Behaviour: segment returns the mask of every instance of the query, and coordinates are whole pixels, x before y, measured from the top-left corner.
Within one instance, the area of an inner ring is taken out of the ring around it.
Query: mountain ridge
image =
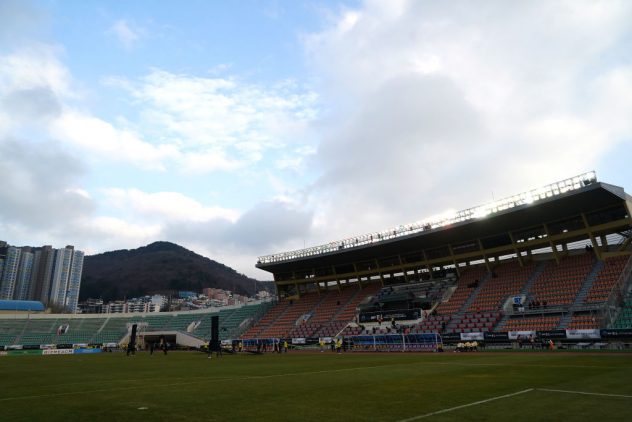
[[[229,290],[239,294],[252,296],[259,289],[264,288],[258,283],[265,283],[246,276],[223,264],[198,254],[174,243],[163,241],[157,241],[135,249],[126,249],[111,251],[85,257],[84,261],[80,300],[91,298],[101,298],[105,301],[135,297],[151,294],[173,294],[180,290],[189,290],[198,292],[207,287]]]

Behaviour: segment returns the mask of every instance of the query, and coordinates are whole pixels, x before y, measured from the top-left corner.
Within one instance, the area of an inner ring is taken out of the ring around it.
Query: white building
[[[15,292],[16,283],[20,260],[21,253],[21,249],[11,246],[2,249],[4,249],[3,265],[2,274],[0,274],[0,299],[8,300],[12,300]]]

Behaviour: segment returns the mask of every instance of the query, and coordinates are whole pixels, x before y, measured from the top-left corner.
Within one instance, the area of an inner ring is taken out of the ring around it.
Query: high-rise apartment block
[[[49,245],[37,248],[12,246],[0,240],[0,299],[33,300],[41,301],[50,306],[56,306],[72,312],[76,312],[79,295],[84,257],[84,253],[69,246],[59,249],[54,249]]]

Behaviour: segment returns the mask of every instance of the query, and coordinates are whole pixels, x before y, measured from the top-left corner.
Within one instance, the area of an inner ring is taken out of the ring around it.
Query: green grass
[[[115,420],[226,421],[291,420],[329,422],[334,421],[398,421],[529,389],[534,389],[524,393],[434,415],[425,420],[450,421],[485,421],[492,420],[533,421],[541,420],[606,421],[632,419],[632,358],[630,354],[495,353],[443,354],[416,354],[392,353],[374,354],[290,353],[286,355],[232,356],[209,360],[201,353],[175,352],[168,355],[140,353],[132,358],[119,353],[95,355],[53,356],[21,356],[0,358],[0,416],[5,421],[32,420]],[[544,391],[540,389],[551,389],[624,395],[631,397],[615,397]]]

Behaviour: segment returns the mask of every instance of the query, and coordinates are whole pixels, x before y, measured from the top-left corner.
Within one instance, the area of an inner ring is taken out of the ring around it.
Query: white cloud
[[[6,93],[20,90],[45,87],[53,92],[57,97],[75,97],[77,92],[70,89],[71,81],[70,75],[67,69],[58,59],[61,49],[50,45],[40,44],[30,44],[29,46],[20,48],[19,52],[0,56],[0,93]]]
[[[134,219],[145,221],[149,218],[153,220],[175,222],[179,221],[202,222],[219,219],[235,222],[239,216],[239,211],[215,206],[211,207],[205,206],[196,200],[177,192],[161,192],[149,193],[136,189],[123,189],[111,188],[104,191],[109,204],[120,209],[133,211]]]
[[[146,30],[143,28],[130,23],[124,19],[119,19],[113,23],[113,25],[109,28],[107,32],[112,35],[115,36],[125,49],[130,50],[137,46],[140,41],[146,36]]]
[[[126,161],[134,164],[144,169],[162,170],[166,168],[165,161],[178,158],[180,154],[176,146],[167,144],[154,145],[144,141],[136,134],[128,130],[120,129],[101,119],[73,110],[67,110],[57,119],[51,123],[51,134],[61,141],[69,143],[88,152],[98,159],[103,158],[115,161]]]
[[[118,79],[117,85],[131,93],[144,118],[139,124],[143,131],[156,139],[175,139],[182,153],[181,159],[186,170],[200,172],[218,170],[233,170],[259,162],[267,151],[281,149],[287,146],[294,147],[301,142],[300,134],[304,134],[317,113],[317,97],[313,92],[303,91],[291,84],[286,83],[266,88],[241,82],[233,78],[213,78],[174,74],[160,70],[154,70],[144,78],[135,82]]]
[[[325,135],[316,155],[324,172],[310,199],[315,208],[320,241],[413,221],[449,208],[465,208],[491,199],[492,190],[498,198],[595,168],[601,156],[616,145],[632,140],[630,95],[632,76],[624,58],[629,46],[632,5],[627,2],[566,2],[490,3],[413,1],[386,2],[365,0],[356,10],[342,10],[328,29],[304,38],[309,60],[321,80],[322,101],[330,107]]]

